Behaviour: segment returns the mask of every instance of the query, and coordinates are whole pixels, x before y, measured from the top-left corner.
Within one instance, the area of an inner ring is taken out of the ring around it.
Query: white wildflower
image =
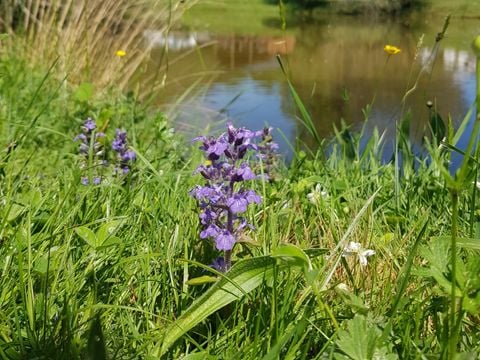
[[[316,184],[315,188],[311,193],[307,194],[307,197],[310,202],[315,205],[319,203],[322,197],[324,197],[322,198],[328,197],[328,193],[324,190],[320,184]]]
[[[368,262],[367,258],[375,254],[375,251],[370,249],[363,249],[361,244],[356,242],[350,242],[344,249],[343,256],[356,256],[361,266],[364,267],[368,264]]]
[[[480,191],[480,181],[475,181],[474,184],[476,185],[477,189],[479,189]]]

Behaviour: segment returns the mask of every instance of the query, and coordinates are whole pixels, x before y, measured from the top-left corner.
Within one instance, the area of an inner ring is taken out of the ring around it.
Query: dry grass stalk
[[[67,78],[69,82],[77,83],[85,81],[91,82],[101,89],[113,84],[120,89],[124,89],[149,55],[149,46],[144,42],[143,32],[149,28],[167,32],[171,24],[180,14],[183,7],[182,1],[172,1],[172,7],[166,0],[144,0],[140,1],[124,0],[7,0],[0,2],[0,23],[6,31],[11,34],[11,45],[24,53],[32,64],[50,65],[58,58],[59,75]],[[118,49],[127,52],[124,57],[115,56]]]

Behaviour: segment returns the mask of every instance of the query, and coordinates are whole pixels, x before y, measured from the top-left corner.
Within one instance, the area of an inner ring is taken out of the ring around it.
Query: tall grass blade
[[[296,106],[299,110],[302,117],[300,119],[302,123],[306,128],[310,134],[314,139],[316,141],[317,145],[321,145],[321,139],[317,131],[314,123],[310,115],[297,92],[296,91],[292,83],[289,78],[286,70],[280,56],[277,54],[277,60],[286,79],[289,89],[291,93]]]

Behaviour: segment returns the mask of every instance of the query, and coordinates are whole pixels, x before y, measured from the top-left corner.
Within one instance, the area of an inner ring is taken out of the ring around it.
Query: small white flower
[[[324,190],[320,184],[316,184],[315,188],[311,193],[307,194],[307,197],[310,202],[315,205],[319,203],[321,198],[324,197],[328,197],[328,193]]]
[[[370,249],[363,249],[360,243],[354,242],[350,242],[344,249],[343,256],[357,256],[359,262],[362,267],[365,267],[368,263],[368,262],[367,258],[375,254],[375,251]]]
[[[480,191],[480,181],[476,181],[474,182],[478,190],[479,189]]]

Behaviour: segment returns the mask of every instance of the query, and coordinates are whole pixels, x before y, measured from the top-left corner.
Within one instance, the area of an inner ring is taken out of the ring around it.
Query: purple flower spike
[[[105,134],[101,132],[96,132],[97,127],[95,121],[89,117],[81,127],[82,132],[73,138],[75,142],[79,142],[78,146],[78,150],[81,160],[80,165],[81,169],[93,169],[88,173],[89,177],[83,177],[81,181],[83,185],[87,185],[92,184],[97,185],[100,183],[98,173],[99,172],[98,168],[102,166],[106,160],[104,158],[103,144],[97,140],[105,136]],[[91,180],[92,172],[95,177]]]
[[[128,150],[127,133],[116,128],[116,136],[112,143],[112,150],[117,153],[117,164],[115,168],[116,173],[121,172],[124,176],[130,172],[130,168],[132,164],[136,159],[136,155],[134,151]]]
[[[252,228],[240,214],[247,212],[249,204],[261,202],[261,197],[253,191],[244,187],[244,182],[258,178],[248,163],[244,159],[249,151],[254,152],[259,151],[259,147],[253,142],[255,138],[263,136],[264,132],[253,132],[244,128],[236,128],[228,122],[226,132],[217,137],[198,137],[193,140],[202,142],[200,147],[206,159],[205,163],[197,167],[195,173],[200,173],[206,181],[204,186],[197,186],[188,193],[198,201],[201,210],[200,221],[202,228],[200,238],[213,240],[217,249],[224,252],[224,265],[221,271],[227,271],[231,265],[231,252],[241,232],[248,228]]]

